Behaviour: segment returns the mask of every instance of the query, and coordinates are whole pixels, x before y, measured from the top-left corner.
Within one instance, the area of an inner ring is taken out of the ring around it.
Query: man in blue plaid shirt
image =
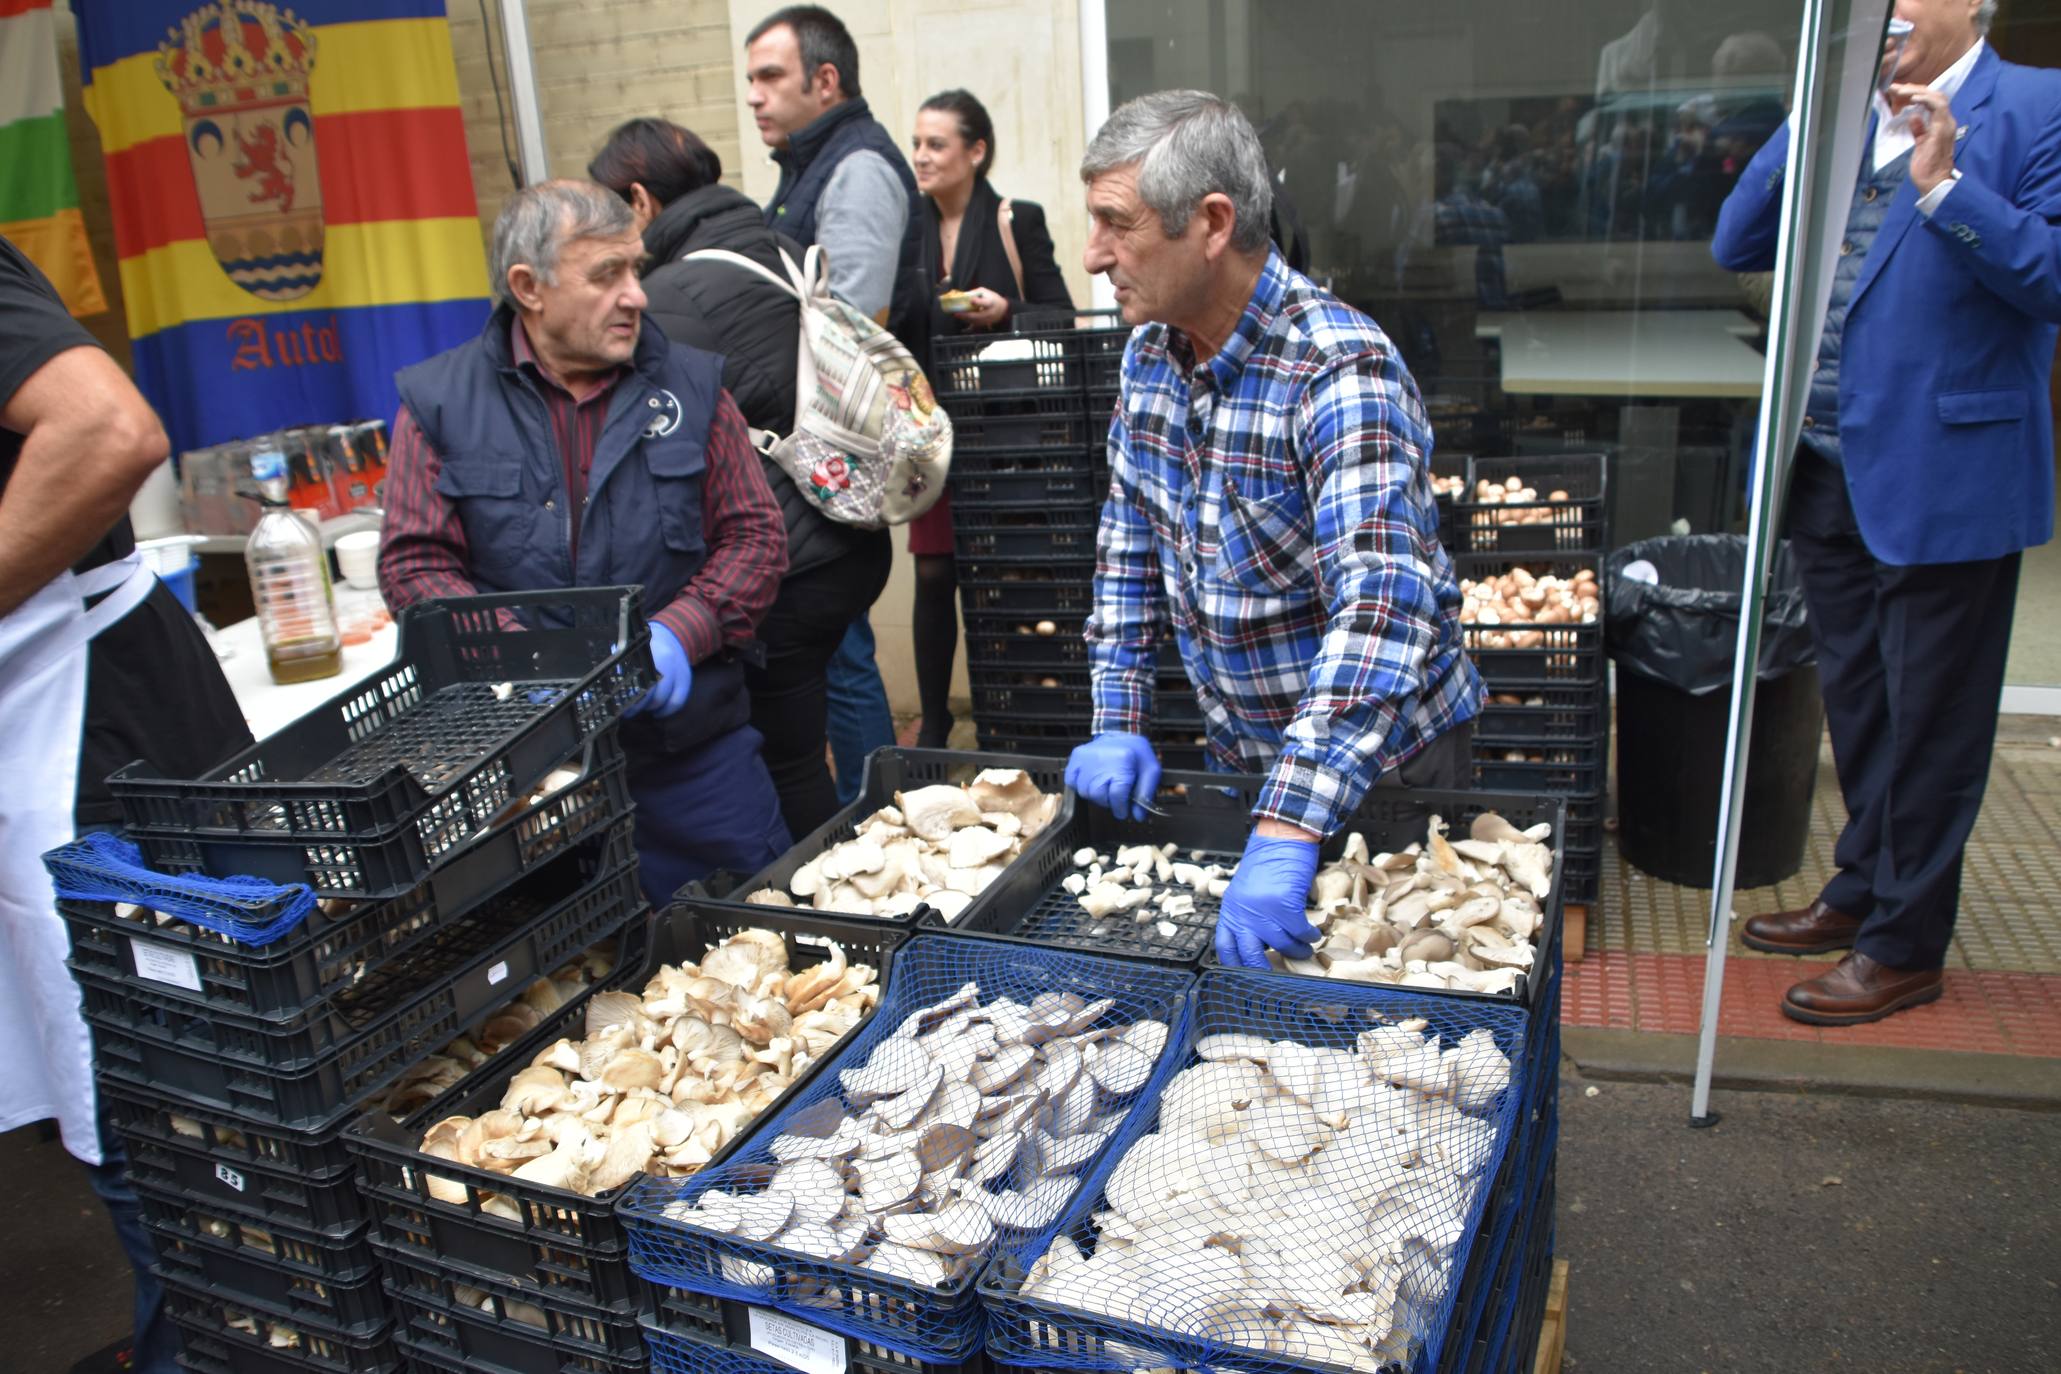
[[[1288,267],[1267,242],[1270,183],[1259,139],[1237,108],[1206,93],[1174,91],[1143,97],[1119,108],[1096,136],[1081,164],[1091,222],[1086,268],[1108,274],[1132,334],[1109,438],[1111,488],[1101,516],[1090,641],[1095,738],[1072,753],[1066,778],[1080,794],[1126,819],[1140,819],[1157,789],[1161,769],[1144,733],[1151,715],[1157,648],[1171,631],[1204,712],[1215,766],[1268,774],[1244,857],[1223,902],[1215,941],[1222,962],[1261,966],[1267,949],[1309,957],[1305,900],[1322,841],[1341,825],[1378,778],[1415,786],[1464,787],[1470,778],[1469,738],[1484,690],[1460,643],[1458,581],[1443,549],[1426,465],[1432,441],[1415,383],[1380,327]]]

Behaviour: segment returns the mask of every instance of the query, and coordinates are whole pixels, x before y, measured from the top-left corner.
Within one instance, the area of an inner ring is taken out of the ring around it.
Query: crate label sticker
[[[843,1337],[762,1308],[753,1307],[749,1309],[750,1343],[753,1349],[806,1374],[844,1374],[847,1369],[847,1348]]]
[[[508,962],[504,960],[494,963],[488,971],[488,977],[489,987],[494,986],[506,980],[509,976],[510,970]]]
[[[202,991],[202,984],[195,957],[191,953],[174,949],[130,936],[134,966],[139,977],[176,986],[197,993]]]
[[[231,1188],[239,1192],[245,1191],[247,1186],[245,1178],[240,1172],[224,1164],[216,1163],[214,1172],[217,1179]]]

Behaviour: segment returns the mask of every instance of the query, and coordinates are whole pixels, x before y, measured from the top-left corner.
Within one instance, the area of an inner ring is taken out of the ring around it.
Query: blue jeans
[[[91,1186],[106,1206],[119,1241],[134,1270],[134,1296],[132,1322],[133,1356],[132,1374],[179,1374],[175,1359],[180,1346],[176,1328],[163,1311],[163,1289],[151,1269],[156,1261],[152,1241],[141,1216],[139,1200],[128,1182],[125,1155],[118,1134],[107,1125],[104,1115],[100,1124],[103,1164],[87,1167]]]
[[[863,613],[852,622],[828,667],[828,736],[835,767],[837,795],[841,807],[857,799],[862,784],[865,759],[876,749],[895,744],[894,726],[881,676],[877,666],[875,640],[867,616]]]

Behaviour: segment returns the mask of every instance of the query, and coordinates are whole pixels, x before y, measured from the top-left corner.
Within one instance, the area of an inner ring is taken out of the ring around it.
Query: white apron
[[[41,856],[72,839],[90,640],[141,604],[156,580],[137,554],[81,574],[61,573],[0,623],[0,787],[0,1044],[18,1048],[0,1055],[0,1132],[55,1116],[67,1151],[91,1165],[101,1162],[88,1028],[81,1014],[79,988],[65,965],[69,942]],[[86,600],[98,594],[104,598],[88,609]]]

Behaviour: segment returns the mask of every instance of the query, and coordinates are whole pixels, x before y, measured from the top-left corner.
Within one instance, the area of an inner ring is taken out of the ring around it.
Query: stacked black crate
[[[1071,317],[1025,323],[1009,334],[964,334],[935,341],[932,382],[955,427],[951,485],[955,550],[973,710],[981,750],[1062,757],[1087,737],[1091,717],[1083,626],[1091,607],[1096,528],[1107,484],[1106,419],[1092,416],[1085,380],[1084,341],[1095,331],[1079,330]]]
[[[1473,458],[1465,497],[1453,506],[1456,569],[1470,599],[1481,599],[1474,591],[1510,574],[1557,578],[1567,588],[1594,583],[1593,603],[1540,589],[1518,621],[1474,607],[1464,611],[1464,641],[1487,686],[1488,699],[1474,730],[1475,778],[1480,787],[1557,795],[1566,798],[1565,893],[1569,905],[1591,906],[1597,898],[1602,823],[1608,775],[1609,709],[1602,618],[1606,492],[1604,460],[1599,453],[1543,457]]]
[[[51,863],[94,1044],[103,1108],[120,1133],[188,1369],[214,1374],[324,1369],[336,1374],[385,1374],[404,1353],[375,1229],[342,1133],[365,1108],[424,1118],[446,1094],[540,1050],[541,1005],[585,1000],[644,929],[617,718],[651,681],[635,589],[564,593],[444,601],[405,620],[395,664],[198,780],[162,779],[132,768],[114,779],[128,838],[94,837],[56,853]],[[269,883],[193,883],[254,873]],[[503,615],[547,617],[527,631]]]

